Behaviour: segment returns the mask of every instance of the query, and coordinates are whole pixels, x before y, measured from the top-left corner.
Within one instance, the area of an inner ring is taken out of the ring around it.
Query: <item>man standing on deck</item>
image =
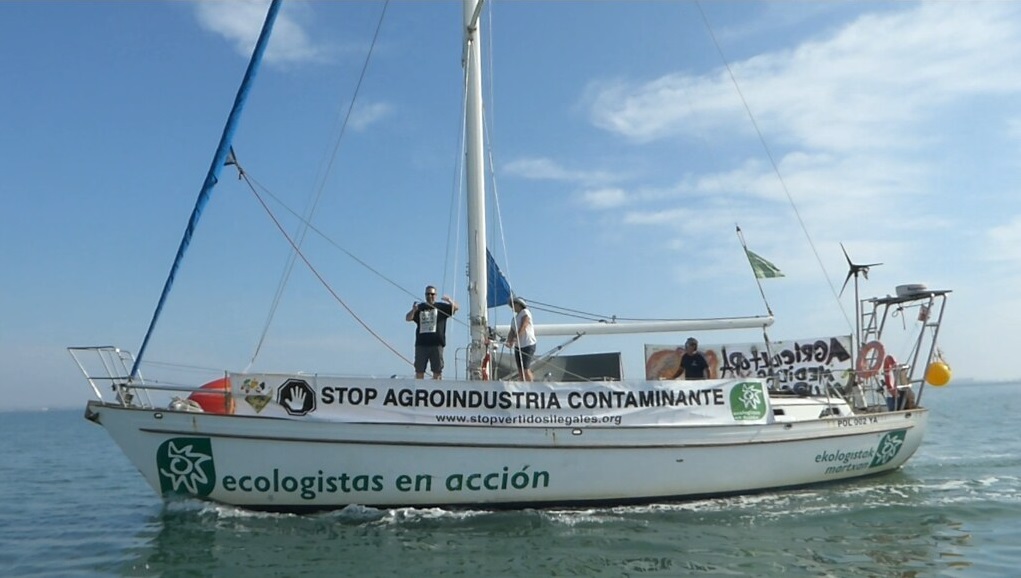
[[[425,294],[426,299],[425,303],[414,301],[412,309],[406,314],[406,321],[416,323],[415,357],[414,362],[416,379],[423,379],[427,364],[430,366],[434,379],[442,379],[442,372],[444,365],[443,352],[445,345],[445,336],[446,322],[458,309],[458,305],[447,295],[442,296],[443,302],[436,302],[437,291],[435,287],[430,285],[426,287]]]
[[[672,379],[677,379],[683,376],[684,380],[700,380],[709,378],[709,365],[704,355],[698,349],[698,341],[693,337],[689,337],[685,344],[685,348],[680,360],[680,367]]]

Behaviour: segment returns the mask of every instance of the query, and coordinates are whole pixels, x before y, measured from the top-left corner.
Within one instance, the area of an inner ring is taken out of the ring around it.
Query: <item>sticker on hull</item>
[[[164,442],[157,450],[156,459],[161,492],[165,494],[183,494],[204,497],[209,495],[215,487],[216,475],[210,438],[174,438]]]
[[[826,465],[825,475],[836,475],[851,472],[867,470],[882,467],[894,460],[899,453],[904,444],[907,430],[898,430],[886,433],[876,447],[862,450],[848,451],[840,449],[831,451],[824,451],[816,455],[815,462]]]

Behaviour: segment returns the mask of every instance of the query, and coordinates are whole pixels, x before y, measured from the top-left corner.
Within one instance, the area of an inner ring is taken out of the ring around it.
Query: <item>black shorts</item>
[[[530,369],[531,364],[533,359],[536,347],[535,345],[531,345],[514,349],[514,353],[515,361],[519,369],[523,370],[526,369]]]
[[[427,364],[431,367],[432,373],[437,374],[442,373],[444,365],[443,356],[443,346],[415,346],[415,355],[414,366],[416,374],[424,374],[426,369]]]

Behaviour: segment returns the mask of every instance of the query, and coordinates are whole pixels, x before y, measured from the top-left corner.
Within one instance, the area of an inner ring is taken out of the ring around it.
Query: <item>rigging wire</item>
[[[806,238],[811,249],[844,318],[850,328],[854,327],[839,299],[839,295],[825,266],[789,189],[772,152],[744,95],[729,62],[726,57],[704,10],[700,0],[696,0],[695,4],[704,23],[714,46],[721,60],[736,91],[744,109],[751,122],[758,139],[766,155],[786,197]]]
[[[624,319],[616,316],[609,316],[567,308],[553,304],[543,302],[529,297],[528,302],[529,307],[563,316],[591,321],[606,321],[608,318],[613,320]]]
[[[276,227],[291,246],[294,252],[305,264],[310,271],[341,306],[371,335],[393,353],[408,364],[413,366],[413,362],[400,353],[395,347],[390,344],[377,333],[361,318],[331,286],[304,254],[296,242],[286,231],[283,226],[270,209],[254,185],[248,178],[239,163],[237,167],[242,178],[248,185],[250,190]]]
[[[291,215],[300,221],[310,230],[336,249],[342,252],[363,267],[410,297],[418,296],[410,291],[347,249],[341,246],[324,232],[309,222],[305,221],[299,213],[289,207],[279,198],[247,172],[242,170],[239,165],[239,170],[243,171],[244,179],[251,186],[257,187],[262,193],[273,200]]]
[[[304,222],[308,230],[316,234],[329,245],[343,253],[368,271],[406,295],[413,298],[418,296],[378,269],[374,267],[354,253],[342,246],[323,231],[309,222]],[[249,186],[259,190],[253,192],[257,198],[264,196],[274,201],[286,212],[299,221],[304,219],[298,212],[288,206],[277,196],[240,166],[235,159],[234,163],[242,178]],[[456,318],[451,318],[447,320],[467,326],[465,322]],[[274,213],[270,212],[271,219]]]
[[[467,104],[467,67],[463,65],[461,108],[458,143],[458,150],[462,152],[455,154],[454,173],[451,185],[450,200],[448,211],[448,219],[447,242],[443,270],[444,272],[442,286],[446,288],[448,280],[447,275],[456,270],[457,264],[461,262],[460,252],[461,242],[460,238],[461,224],[460,218],[462,214],[460,208],[463,201],[462,193],[464,189],[465,169],[465,156],[463,152],[466,146]],[[456,302],[457,293],[455,288],[454,297]]]
[[[334,163],[338,156],[340,145],[345,135],[375,47],[377,43],[389,2],[386,0],[383,4],[370,46],[367,52],[350,102],[345,113],[331,153],[326,159],[325,165],[320,171],[314,194],[306,212],[306,217],[300,219],[301,226],[297,236],[297,244],[294,251],[289,256],[269,309],[263,329],[249,362],[244,371],[248,371],[254,364],[261,350],[291,274],[299,251],[299,247],[303,245],[308,231],[325,189],[327,180],[332,171]]]
[[[502,216],[502,210],[496,174],[494,150],[495,146],[489,136],[495,132],[496,116],[495,101],[495,68],[493,60],[495,41],[495,34],[493,24],[493,15],[495,4],[488,9],[488,30],[487,35],[488,41],[486,55],[490,62],[488,80],[490,97],[484,101],[483,123],[486,128],[483,133],[486,144],[485,149],[491,183],[491,193],[494,217],[496,226],[491,235],[499,238],[505,273],[509,286],[512,275],[512,270],[505,231]],[[511,294],[515,294],[512,287]]]

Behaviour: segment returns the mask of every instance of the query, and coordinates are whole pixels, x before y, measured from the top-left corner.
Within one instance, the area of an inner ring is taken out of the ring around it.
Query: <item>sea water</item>
[[[1021,561],[1021,443],[1016,419],[1021,409],[1021,383],[984,384],[963,382],[926,390],[921,402],[931,410],[928,435],[915,457],[897,472],[856,481],[724,499],[613,508],[508,511],[350,508],[336,512],[302,516],[257,513],[190,500],[162,503],[99,426],[83,420],[82,410],[0,413],[0,575],[7,576],[436,576],[1015,576]]]

